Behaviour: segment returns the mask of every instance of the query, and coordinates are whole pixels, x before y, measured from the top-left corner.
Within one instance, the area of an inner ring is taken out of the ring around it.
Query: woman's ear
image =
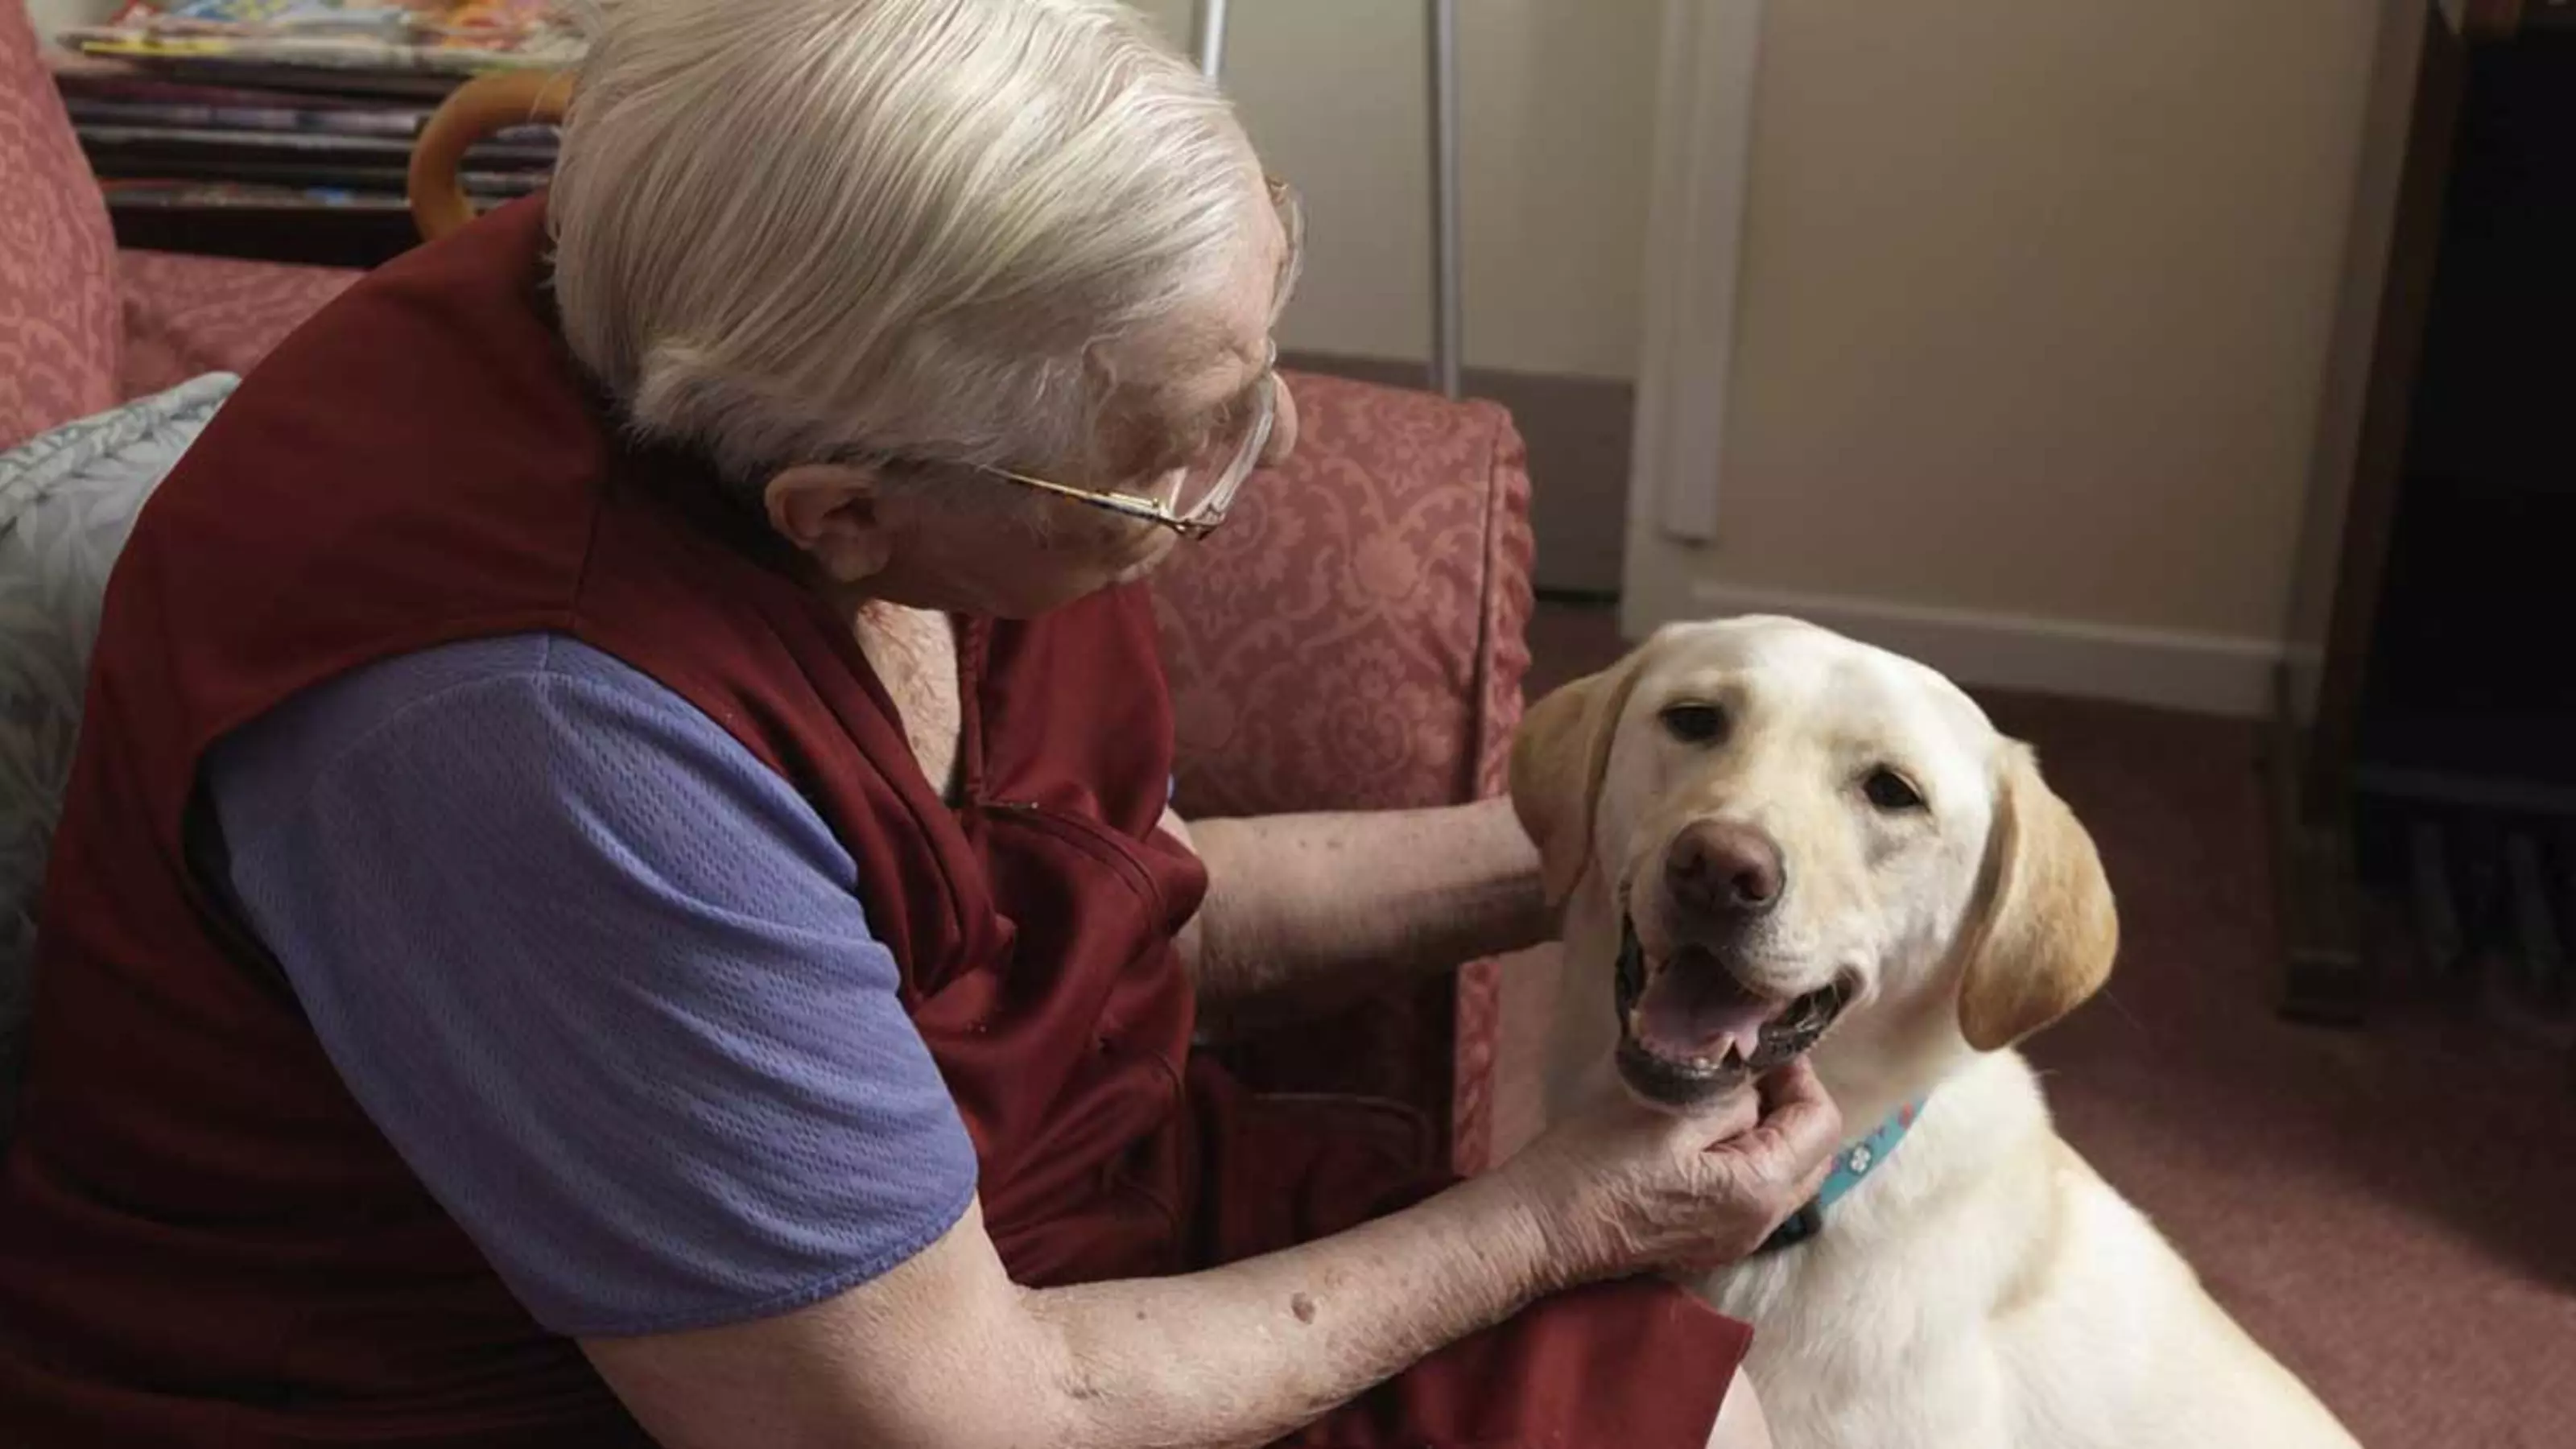
[[[1551,906],[1563,904],[1581,881],[1592,860],[1595,809],[1619,719],[1640,669],[1642,648],[1614,667],[1555,689],[1528,710],[1517,733],[1510,761],[1510,791],[1517,818],[1540,852],[1545,893]]]
[[[2047,786],[2028,747],[2012,742],[2002,770],[1987,859],[1985,899],[1965,939],[1966,960],[1957,1013],[1964,1038],[1979,1052],[2000,1049],[2061,1018],[2097,991],[2109,977],[2118,945],[2118,924],[2113,895],[2093,841],[2064,802]]]
[[[857,584],[884,571],[893,554],[893,532],[887,519],[880,478],[869,468],[843,464],[806,464],[787,468],[771,478],[763,491],[763,508],[774,531],[814,562],[830,580],[845,584]]]

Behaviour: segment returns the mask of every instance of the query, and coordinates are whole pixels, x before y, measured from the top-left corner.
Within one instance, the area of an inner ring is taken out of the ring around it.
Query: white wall
[[[1772,0],[1766,10],[1715,546],[1682,547],[1634,525],[1628,584],[1631,623],[1777,601],[1854,621],[1885,615],[1904,639],[1985,632],[2204,652],[2220,693],[2254,687],[2276,654],[2317,420],[2380,6],[2360,0],[1913,0]],[[2117,648],[2094,663],[2130,668]]]
[[[1633,375],[1638,345],[1639,279],[1660,0],[1462,0],[1460,50],[1466,361],[1521,371],[1621,378]],[[1308,205],[1311,253],[1300,295],[1281,331],[1286,348],[1392,358],[1425,357],[1429,333],[1427,74],[1419,0],[1237,0],[1232,11],[1225,80],[1269,166],[1298,186]],[[1139,6],[1185,43],[1190,0],[1146,0]]]

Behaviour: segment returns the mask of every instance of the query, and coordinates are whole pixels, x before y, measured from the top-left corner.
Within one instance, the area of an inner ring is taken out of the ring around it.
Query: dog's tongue
[[[1784,1011],[1786,1004],[1767,1001],[1744,990],[1729,972],[1713,961],[1687,959],[1670,964],[1656,975],[1639,998],[1632,1013],[1631,1029],[1639,1045],[1661,1056],[1679,1060],[1724,1058],[1730,1042],[1748,1062],[1759,1048],[1761,1028]]]

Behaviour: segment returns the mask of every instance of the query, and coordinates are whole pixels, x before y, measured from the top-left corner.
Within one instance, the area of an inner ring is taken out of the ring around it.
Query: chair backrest
[[[444,100],[416,138],[408,167],[407,196],[415,224],[424,240],[434,240],[469,223],[477,214],[460,177],[465,150],[474,143],[511,125],[560,124],[570,99],[573,77],[567,73],[533,70],[489,72],[466,82]]]
[[[27,8],[17,0],[0,0],[0,449],[11,447],[57,424],[107,408],[117,400],[120,324],[112,229],[104,203],[47,68]]]
[[[143,502],[232,390],[236,378],[219,372],[60,427],[0,455],[0,1141],[5,1143],[24,1046],[37,915],[47,853],[78,740],[88,665],[110,569]]]

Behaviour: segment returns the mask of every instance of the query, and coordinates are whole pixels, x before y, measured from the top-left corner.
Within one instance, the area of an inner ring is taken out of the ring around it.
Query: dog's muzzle
[[[1650,1048],[1637,1038],[1635,1011],[1655,981],[1632,921],[1624,921],[1614,977],[1614,1007],[1619,1028],[1616,1064],[1623,1081],[1643,1098],[1668,1106],[1690,1107],[1735,1089],[1807,1052],[1825,1035],[1848,1003],[1852,991],[1842,978],[1790,1001],[1761,1026],[1757,1044],[1749,1055],[1731,1043],[1713,1057],[1680,1058]],[[1664,965],[1664,971],[1691,970],[1727,972],[1731,989],[1742,990],[1729,968],[1705,952],[1695,951]]]

